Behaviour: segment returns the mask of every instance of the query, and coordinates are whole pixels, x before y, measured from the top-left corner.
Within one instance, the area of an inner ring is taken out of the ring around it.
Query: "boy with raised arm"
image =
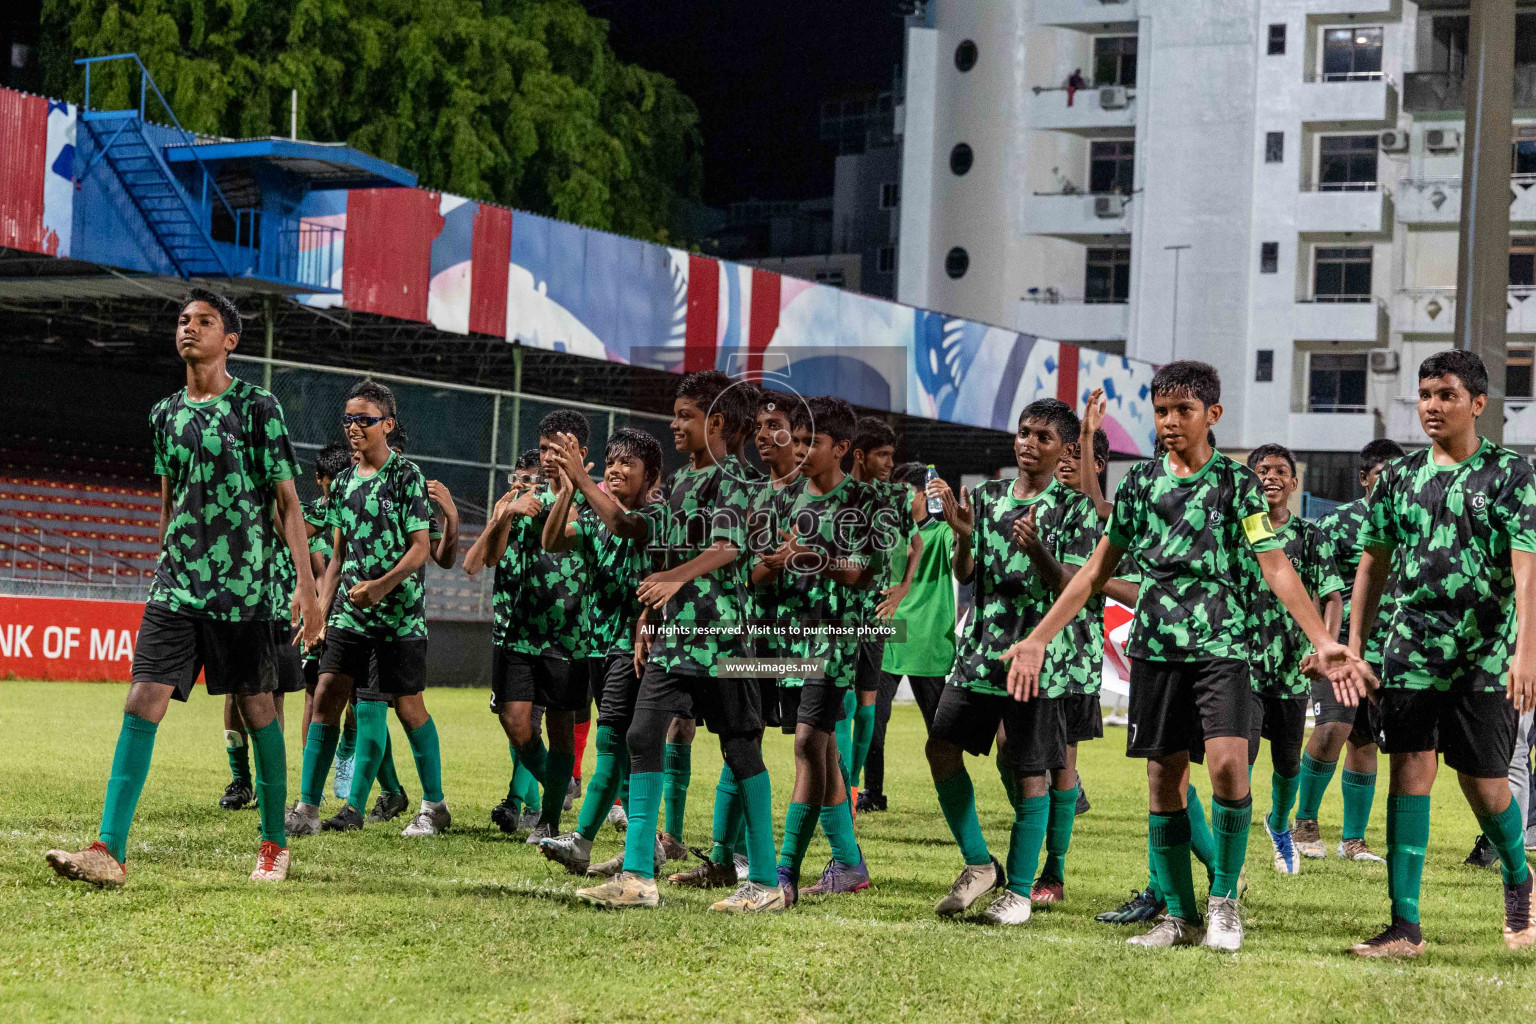
[[[1349,648],[1357,655],[1365,650],[1395,558],[1398,572],[1382,645],[1378,738],[1390,761],[1387,818],[1387,868],[1392,920],[1384,931],[1352,948],[1364,957],[1412,957],[1425,950],[1419,916],[1419,895],[1430,822],[1430,795],[1440,755],[1457,774],[1463,792],[1487,839],[1499,854],[1504,886],[1504,941],[1510,949],[1529,948],[1536,940],[1532,909],[1532,881],[1523,846],[1524,825],[1507,783],[1518,715],[1536,705],[1536,639],[1532,639],[1536,597],[1536,478],[1524,457],[1478,436],[1476,420],[1485,408],[1489,379],[1481,359],[1466,349],[1431,355],[1419,368],[1418,415],[1431,445],[1386,465],[1370,495],[1361,561],[1354,582]],[[1356,693],[1339,693],[1345,702],[1367,692],[1356,680]],[[1343,673],[1329,673],[1339,685]]]
[[[1031,633],[1007,651],[1009,692],[1022,701],[1038,695],[1049,643],[1113,577],[1123,555],[1132,554],[1143,578],[1128,654],[1133,661],[1127,754],[1147,758],[1150,798],[1149,831],[1156,877],[1168,902],[1168,913],[1150,933],[1127,940],[1136,945],[1159,948],[1200,944],[1226,950],[1239,949],[1243,938],[1236,894],[1252,812],[1246,758],[1253,703],[1247,659],[1253,654],[1245,634],[1250,595],[1257,585],[1241,556],[1244,546],[1253,550],[1264,579],[1312,641],[1324,668],[1365,679],[1370,671],[1330,636],[1268,523],[1267,508],[1253,473],[1212,449],[1207,432],[1221,417],[1219,375],[1207,364],[1182,359],[1160,368],[1151,385],[1155,422],[1167,455],[1135,466],[1118,487],[1109,526],[1090,559]],[[1215,846],[1208,930],[1202,929],[1190,869],[1191,826],[1186,801],[1189,762],[1205,757],[1212,778]]]
[[[149,768],[157,729],[172,699],[186,702],[201,671],[211,695],[235,694],[255,751],[261,842],[252,881],[282,881],[291,862],[282,821],[286,790],[286,750],[271,694],[275,688],[268,583],[274,541],[268,511],[275,499],[282,537],[299,577],[287,613],[295,625],[302,619],[304,643],[317,644],[324,626],[307,555],[306,535],[294,482],[298,469],[280,405],[270,393],[229,375],[226,360],[239,342],[242,326],[239,312],[225,296],[194,288],[178,315],[174,344],[186,367],[184,390],[158,403],[149,415],[154,434],[155,470],[161,479],[161,552],[135,645],[132,678],[106,793],[98,840],[81,851],[49,850],[45,858],[60,876],[106,888],[123,885],[129,831]]]

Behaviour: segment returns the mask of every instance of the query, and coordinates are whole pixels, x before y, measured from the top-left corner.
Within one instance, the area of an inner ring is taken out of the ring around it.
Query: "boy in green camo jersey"
[[[659,535],[644,523],[647,545],[660,569],[644,577],[636,591],[649,616],[661,612],[652,643],[637,642],[636,658],[645,662],[626,743],[631,753],[630,804],[623,870],[604,884],[577,891],[579,896],[599,907],[657,906],[655,830],[663,784],[663,747],[669,725],[676,716],[696,717],[720,738],[722,754],[740,785],[745,806],[749,873],[733,895],[710,909],[733,912],[763,912],[783,909],[783,897],[774,879],[771,788],[760,750],[761,709],[756,680],[722,673],[722,662],[749,654],[742,618],[740,573],[737,566],[750,498],[737,461],[724,450],[729,417],[718,401],[734,382],[718,370],[689,373],[678,386],[671,425],[676,449],[687,454],[689,466],[674,475]]]
[[[577,830],[540,841],[542,853],[575,875],[588,871],[592,844],[617,795],[629,755],[623,739],[631,723],[640,682],[634,651],[634,635],[641,609],[635,594],[646,567],[644,536],[660,522],[662,506],[647,501],[661,471],[661,449],[656,440],[644,431],[623,427],[610,435],[605,456],[604,489],[592,480],[575,436],[560,434],[554,458],[560,473],[554,483],[554,503],[542,529],[543,547],[559,553],[586,546],[593,566],[590,598],[584,610],[595,656],[603,664],[596,737],[597,761],[581,805]],[[574,520],[568,516],[578,493],[587,506]]]
[[[798,477],[803,453],[795,447],[791,412],[804,401],[798,396],[771,389],[759,389],[755,441],[758,456],[768,473],[754,486],[746,536],[753,537],[768,528],[773,497]],[[735,888],[746,875],[745,817],[741,791],[729,766],[723,765],[716,789],[712,827],[712,843],[709,849],[689,848],[701,860],[695,867],[668,875],[669,884],[698,888]],[[773,679],[759,679],[764,725],[775,728],[781,724],[778,689]],[[764,606],[762,593],[749,585],[742,590],[746,620],[752,623],[770,622],[774,616],[773,609]],[[752,649],[759,654],[769,653],[768,646],[760,636]]]
[[[186,368],[184,390],[158,403],[151,412],[156,472],[161,476],[161,552],[135,645],[132,678],[106,793],[98,841],[79,851],[49,850],[46,860],[61,877],[109,888],[123,885],[129,831],[150,765],[157,729],[172,699],[187,700],[201,671],[209,694],[236,694],[256,753],[256,787],[260,795],[261,841],[252,881],[281,881],[286,877],[290,860],[281,810],[286,798],[286,754],[271,693],[275,687],[268,583],[273,541],[268,512],[275,498],[287,550],[300,561],[288,619],[303,623],[303,642],[318,643],[324,624],[307,558],[304,526],[293,481],[299,472],[280,405],[270,393],[229,375],[226,360],[241,339],[241,317],[231,301],[206,289],[193,289],[178,316],[174,342]]]
[[[506,642],[514,599],[520,583],[520,562],[505,553],[513,515],[512,506],[526,495],[535,494],[541,489],[539,450],[532,447],[519,455],[508,478],[509,491],[497,500],[481,533],[466,553],[463,569],[473,578],[488,565],[493,566],[492,611],[491,637],[494,650]],[[512,768],[506,797],[491,810],[491,821],[505,834],[531,832],[537,823],[542,802],[539,780],[519,758],[516,746],[509,741],[508,745]],[[542,735],[543,707],[534,705],[532,728],[535,735]],[[525,514],[532,514],[532,503],[527,503]],[[496,556],[490,557],[493,540],[496,546]],[[494,714],[496,706],[494,696],[490,705]]]
[[[1057,465],[1065,445],[1079,436],[1079,419],[1069,406],[1053,398],[1030,403],[1021,412],[1014,444],[1018,478],[987,481],[957,503],[947,486],[937,488],[955,538],[954,575],[961,583],[974,579],[975,610],[935,713],[926,752],[942,810],[966,865],[935,911],[941,916],[958,916],[989,890],[1004,889],[981,917],[990,924],[1019,925],[1031,919],[1031,889],[1047,828],[1049,774],[1067,767],[1067,736],[1064,703],[1070,676],[1065,664],[1074,654],[1065,635],[1052,646],[1048,670],[1039,692],[1015,701],[1005,687],[1007,670],[1000,656],[1041,618],[1064,584],[1091,553],[1099,529],[1092,501],[1056,480]],[[988,755],[1001,728],[1007,743],[998,750],[999,771],[1015,813],[1006,869],[990,854],[977,818],[973,788],[961,754]]]
[[[389,445],[397,423],[394,394],[381,383],[365,379],[350,390],[342,419],[345,433],[358,461],[335,478],[327,508],[327,525],[333,533],[333,550],[320,593],[332,608],[320,665],[311,727],[306,739],[300,799],[287,814],[291,834],[361,830],[368,797],[389,741],[387,717],[391,702],[407,732],[423,787],[422,809],[401,835],[424,836],[446,831],[452,821],[441,790],[441,759],[437,728],[425,705],[427,628],[422,568],[430,554],[431,512],[426,481],[420,469]],[[318,819],[319,803],[339,739],[342,715],[354,694],[357,700],[357,754],[350,795],[338,814],[323,822]]]
[[[1263,738],[1269,738],[1272,764],[1270,809],[1263,822],[1272,845],[1275,870],[1287,874],[1299,873],[1299,857],[1291,838],[1289,817],[1299,782],[1301,748],[1305,732],[1306,707],[1312,684],[1301,668],[1310,648],[1306,638],[1286,614],[1272,592],[1258,587],[1250,607],[1252,632],[1255,638],[1255,656],[1250,662],[1254,692],[1254,706],[1249,749],[1250,774]],[[1255,447],[1246,462],[1259,478],[1268,508],[1271,527],[1308,593],[1318,602],[1328,632],[1336,635],[1341,618],[1343,581],[1338,576],[1332,544],[1318,527],[1291,513],[1288,505],[1299,484],[1292,452],[1277,443]],[[1257,580],[1256,566],[1250,566],[1250,575]]]
[[[1471,351],[1455,350],[1433,354],[1419,367],[1418,414],[1431,444],[1384,467],[1369,500],[1363,553],[1354,584],[1349,646],[1360,653],[1378,615],[1378,603],[1396,563],[1394,597],[1383,635],[1377,740],[1390,759],[1390,793],[1387,812],[1387,869],[1393,921],[1382,933],[1353,947],[1355,954],[1370,957],[1418,956],[1425,948],[1419,920],[1419,892],[1430,821],[1430,796],[1440,753],[1457,778],[1484,834],[1499,853],[1504,883],[1504,940],[1510,949],[1529,949],[1536,940],[1532,881],[1523,846],[1524,825],[1507,784],[1518,716],[1536,704],[1536,606],[1536,477],[1525,458],[1478,436],[1476,420],[1487,404],[1488,376],[1481,360]],[[1347,681],[1332,673],[1339,699],[1346,703],[1366,695],[1374,679]]]
[[[920,560],[922,543],[912,518],[910,488],[890,481],[895,462],[896,434],[889,424],[874,416],[859,419],[853,440],[851,476],[872,488],[885,510],[880,513],[893,540],[892,549],[899,546],[905,555],[900,576],[892,576],[895,550],[872,551],[873,586],[860,592],[862,606],[859,620],[870,624],[890,622],[911,588],[912,576]],[[856,809],[860,802],[859,784],[875,731],[882,686],[883,640],[865,638],[860,641],[855,683],[849,695],[855,702],[848,719],[839,724],[839,741]]]
[[[1210,431],[1221,415],[1219,375],[1207,364],[1185,360],[1161,367],[1150,385],[1154,420],[1168,455],[1133,467],[1117,490],[1109,524],[1093,555],[1030,634],[1007,652],[1009,692],[1031,698],[1038,690],[1050,642],[1114,575],[1124,553],[1133,555],[1143,578],[1128,655],[1133,660],[1127,754],[1148,759],[1150,837],[1156,876],[1170,911],[1151,932],[1128,941],[1154,948],[1199,944],[1230,951],[1241,947],[1242,927],[1236,898],[1251,815],[1246,756],[1253,704],[1246,627],[1252,581],[1241,558],[1244,546],[1254,550],[1264,579],[1312,640],[1322,668],[1365,679],[1370,670],[1330,635],[1269,526],[1266,505],[1254,474],[1211,448]],[[1189,763],[1208,758],[1213,791],[1216,844],[1208,929],[1203,937],[1190,869],[1191,820],[1186,804]]]
[[[543,794],[538,819],[526,841],[531,846],[556,835],[575,760],[575,717],[589,701],[587,658],[591,653],[589,632],[583,616],[583,594],[592,586],[591,550],[584,546],[565,551],[547,551],[540,540],[555,497],[552,489],[500,503],[486,531],[486,563],[513,562],[505,577],[498,567],[497,585],[512,584],[503,624],[493,649],[492,705],[519,760],[541,781]],[[547,414],[539,423],[540,475],[547,486],[559,478],[560,434],[575,436],[584,453],[590,430],[586,416],[564,408]],[[549,742],[547,749],[535,723],[535,707],[542,707]],[[572,521],[587,505],[579,495],[566,514]]]
[[[751,580],[771,629],[770,658],[819,659],[823,670],[819,678],[780,677],[781,729],[795,736],[796,777],[777,866],[778,880],[788,906],[798,901],[799,874],[809,842],[819,822],[832,848],[832,858],[813,894],[857,893],[869,887],[868,869],[854,836],[849,793],[839,750],[834,738],[837,723],[847,715],[847,700],[857,669],[858,642],[853,630],[865,605],[861,590],[873,585],[872,550],[877,545],[876,530],[890,530],[877,520],[878,500],[874,490],[841,470],[857,421],[850,405],[838,398],[814,397],[791,410],[792,433],[808,440],[798,479],[772,496],[768,514],[749,540],[752,553]],[[788,635],[788,630],[815,623],[845,627],[847,634]]]
[[[1301,759],[1299,797],[1292,838],[1301,856],[1321,859],[1325,854],[1317,819],[1320,802],[1337,769],[1340,753],[1344,752],[1344,770],[1342,779],[1343,821],[1338,853],[1345,860],[1368,863],[1385,863],[1366,845],[1365,834],[1374,798],[1377,772],[1377,748],[1373,706],[1366,700],[1351,708],[1336,700],[1331,682],[1325,677],[1313,682],[1314,729]],[[1341,505],[1317,520],[1317,526],[1331,542],[1344,589],[1340,640],[1347,640],[1352,587],[1363,549],[1361,540],[1367,521],[1367,501],[1383,467],[1405,453],[1397,442],[1383,438],[1370,441],[1360,452],[1359,481],[1366,497]],[[1366,659],[1379,671],[1379,629],[1365,653]],[[1386,604],[1378,614],[1378,624],[1388,618]],[[1390,600],[1390,588],[1383,601]]]

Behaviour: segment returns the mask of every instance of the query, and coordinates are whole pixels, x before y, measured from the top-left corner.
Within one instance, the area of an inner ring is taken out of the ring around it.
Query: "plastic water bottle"
[[[942,499],[930,493],[927,498],[927,510],[930,515],[942,515],[944,509]],[[925,492],[929,484],[938,479],[939,475],[934,467],[930,464],[925,475]]]

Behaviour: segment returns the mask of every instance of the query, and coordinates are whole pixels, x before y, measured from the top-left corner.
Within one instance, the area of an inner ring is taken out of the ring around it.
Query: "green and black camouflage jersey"
[[[592,654],[596,656],[633,652],[635,626],[642,608],[636,593],[639,583],[648,573],[648,537],[622,538],[612,533],[590,506],[584,507],[573,525],[580,541],[591,550],[591,585],[586,589],[584,614]],[[661,503],[648,503],[635,510],[650,522],[653,532],[663,520]]]
[[[873,487],[848,475],[826,494],[814,494],[803,476],[775,493],[771,501],[771,516],[766,524],[755,523],[748,545],[754,561],[782,545],[781,529],[793,531],[808,552],[787,564],[773,580],[759,588],[764,620],[778,624],[767,645],[770,655],[798,659],[823,658],[825,680],[840,687],[852,686],[857,666],[857,636],[851,633],[844,637],[813,634],[797,638],[785,633],[790,623],[838,623],[851,631],[864,615],[872,579],[863,587],[842,583],[822,574],[829,565],[864,568],[872,564],[873,522],[881,501]],[[781,685],[802,686],[804,679],[785,678]]]
[[[1316,524],[1329,540],[1333,548],[1337,569],[1343,583],[1343,610],[1339,633],[1339,641],[1347,643],[1349,638],[1352,588],[1364,548],[1363,539],[1368,522],[1368,500],[1363,497],[1342,505],[1316,520]],[[1390,619],[1390,603],[1396,587],[1396,571],[1395,566],[1387,582],[1386,592],[1380,598],[1375,626],[1366,642],[1365,657],[1373,663],[1379,663],[1384,624]]]
[[[372,476],[360,476],[354,466],[346,468],[334,479],[327,511],[327,525],[341,531],[343,558],[336,600],[327,624],[376,639],[424,639],[427,635],[424,586],[419,573],[411,573],[378,603],[366,609],[355,606],[347,592],[359,582],[382,578],[398,564],[409,548],[411,534],[429,529],[430,523],[425,477],[416,464],[393,452],[384,465]]]
[[[1105,595],[1101,592],[1092,595],[1082,611],[1077,614],[1049,647],[1043,677],[1065,675],[1067,682],[1066,695],[1097,695],[1101,689],[1103,676]],[[1095,514],[1085,528],[1087,557],[1091,557],[1101,535],[1102,523]],[[1086,565],[1086,556],[1079,562],[1075,556],[1071,564]],[[1130,563],[1129,558],[1122,561],[1122,568]]]
[[[268,392],[235,377],[224,393],[204,402],[189,401],[184,390],[157,403],[150,414],[154,451],[154,472],[169,481],[170,508],[161,552],[147,601],[186,615],[224,621],[266,620],[272,617],[270,590],[275,536],[269,512],[278,483],[296,478],[298,468],[279,402]]]
[[[985,481],[970,492],[974,517],[971,545],[974,562],[974,614],[960,639],[949,683],[977,693],[1005,695],[1008,666],[1001,656],[1040,622],[1059,594],[1045,581],[1025,550],[1013,537],[1014,526],[1031,510],[1041,544],[1058,562],[1079,567],[1087,561],[1097,540],[1098,520],[1091,500],[1053,478],[1042,492],[1027,500],[1014,496],[1015,479]],[[1050,644],[1040,682],[1042,697],[1059,697],[1068,694],[1072,673],[1065,668],[1076,652],[1070,650],[1071,631],[1063,630]]]
[[[912,515],[912,489],[906,485],[875,480],[866,482],[875,503],[871,550],[873,577],[871,587],[862,592],[860,617],[866,621],[875,621],[877,609],[883,598],[881,591],[900,582],[900,578],[893,575],[893,567],[898,564],[904,569],[906,564],[905,555],[916,527]],[[894,556],[899,547],[904,556],[898,559]]]
[[[296,568],[282,533],[282,524],[276,518],[274,509],[268,520],[272,523],[273,541],[273,556],[269,584],[270,616],[274,621],[289,622],[291,604],[298,580]]]
[[[749,507],[745,528],[746,550],[736,563],[742,580],[742,609],[744,617],[750,622],[772,621],[775,615],[775,605],[767,588],[752,586],[750,581],[752,570],[757,558],[777,547],[779,506],[775,498],[783,488],[774,486],[772,481],[765,478],[749,487]],[[754,649],[765,651],[776,650],[770,638],[757,639],[753,645]]]
[[[664,671],[680,675],[716,676],[720,658],[744,656],[751,648],[746,639],[742,593],[744,589],[738,560],[694,579],[683,585],[663,609],[662,623],[681,627],[679,632],[658,632],[649,653],[649,661]],[[698,470],[685,467],[674,472],[665,491],[660,533],[651,539],[652,568],[657,571],[680,567],[720,541],[729,541],[740,551],[745,548],[745,526],[753,490],[742,482],[739,463],[728,455],[720,463]]]
[[[1127,656],[1147,660],[1182,662],[1222,658],[1248,659],[1251,647],[1247,634],[1249,596],[1264,582],[1253,579],[1242,548],[1258,553],[1278,548],[1257,476],[1251,470],[1216,451],[1204,467],[1187,478],[1176,477],[1169,469],[1167,457],[1136,464],[1119,484],[1106,533],[1112,544],[1133,556],[1142,576]]]
[[[1516,621],[1511,551],[1536,552],[1536,485],[1530,465],[1518,454],[1484,439],[1475,454],[1458,464],[1435,465],[1427,447],[1386,465],[1369,499],[1364,545],[1396,552],[1397,583],[1384,637],[1384,659],[1407,668],[1385,673],[1387,685],[1409,689],[1449,689],[1458,682],[1472,690],[1501,690],[1513,650]]]
[[[534,517],[516,517],[513,522],[504,559],[513,559],[512,574],[517,581],[504,617],[501,643],[513,651],[528,655],[576,660],[593,654],[584,611],[584,595],[592,584],[592,550],[587,536],[577,536],[577,543],[567,552],[547,552],[542,545],[542,529],[555,500],[552,490],[541,492],[541,511]],[[578,517],[588,509],[584,498],[577,492],[571,505]]]
[[[1262,582],[1262,574],[1255,560],[1249,567],[1250,576],[1258,580],[1250,606],[1253,657],[1249,658],[1253,690],[1261,695],[1304,699],[1311,693],[1311,681],[1300,672],[1301,663],[1312,650],[1311,642],[1272,590]],[[1280,527],[1271,527],[1309,596],[1321,600],[1344,589],[1344,584],[1337,571],[1336,555],[1329,537],[1316,525],[1293,514]]]
[[[301,503],[301,511],[306,524],[315,529],[309,539],[308,548],[310,554],[319,554],[328,561],[333,549],[333,534],[326,521],[327,500],[322,498],[314,501]]]

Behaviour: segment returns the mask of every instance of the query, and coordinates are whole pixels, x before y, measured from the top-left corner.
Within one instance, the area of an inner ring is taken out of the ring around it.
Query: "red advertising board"
[[[131,602],[0,596],[0,678],[130,681],[131,677],[132,651],[144,609],[142,602]]]

